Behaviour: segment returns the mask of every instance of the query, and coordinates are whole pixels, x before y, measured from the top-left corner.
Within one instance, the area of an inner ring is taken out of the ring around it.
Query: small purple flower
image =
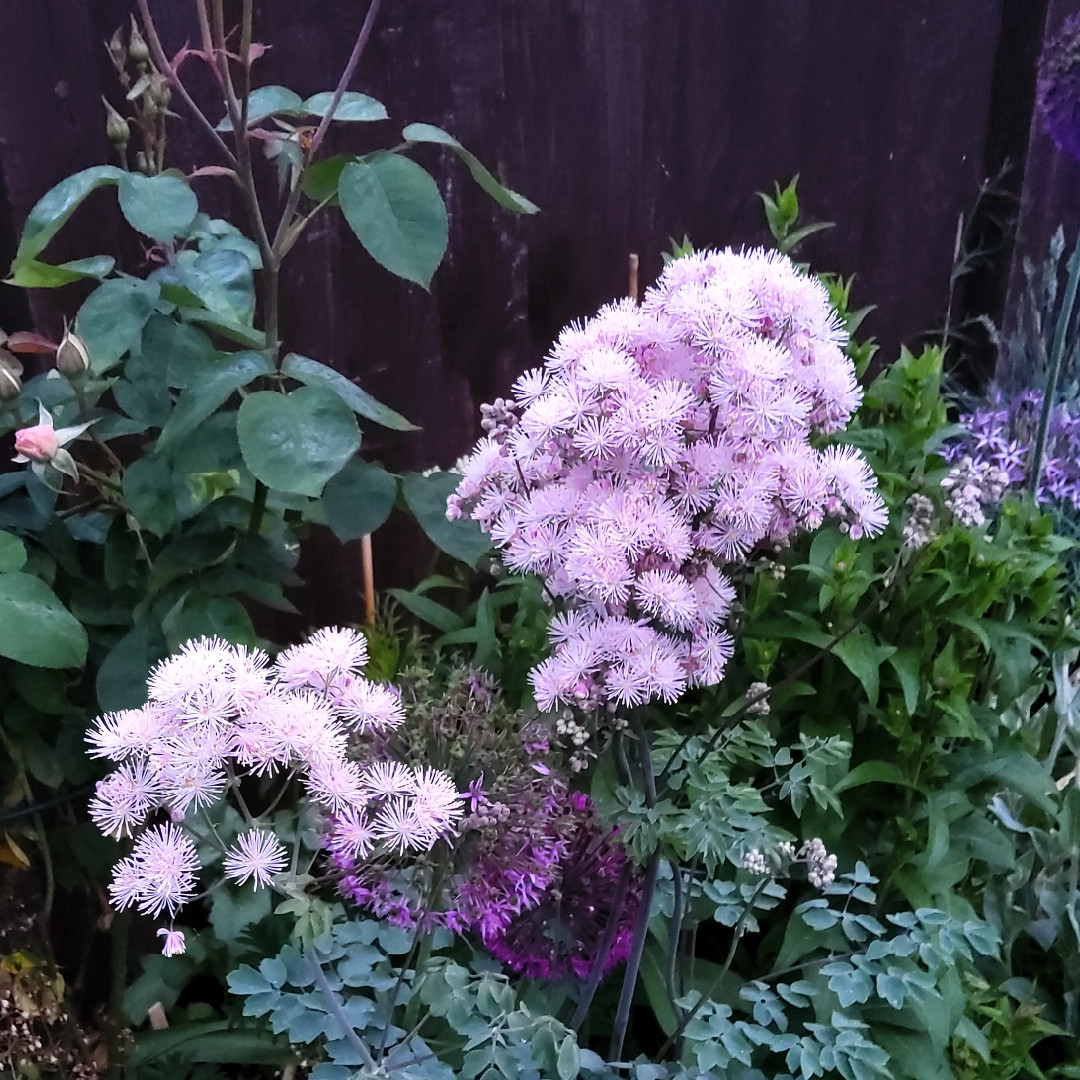
[[[163,937],[162,954],[166,957],[184,954],[186,948],[185,937],[184,933],[174,928],[162,928],[157,931],[157,937]]]
[[[479,804],[485,795],[483,787],[483,773],[478,778],[472,781],[468,786],[466,794],[469,801],[469,813],[475,813]]]

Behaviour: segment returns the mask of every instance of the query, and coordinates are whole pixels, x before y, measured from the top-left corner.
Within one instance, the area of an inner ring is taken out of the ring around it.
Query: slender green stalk
[[[110,928],[111,954],[111,975],[108,1014],[108,1066],[106,1075],[109,1080],[121,1080],[124,1074],[125,1039],[123,1034],[127,1023],[122,1004],[127,983],[128,948],[131,920],[131,911],[122,911],[115,915]]]
[[[659,1050],[654,1059],[659,1061],[672,1045],[679,1039],[705,1002],[710,999],[721,988],[723,981],[730,969],[740,940],[745,932],[747,922],[758,899],[766,887],[773,879],[772,874],[763,878],[748,901],[734,929],[729,947],[723,966],[710,985],[706,994],[700,997],[694,1007],[685,1016],[676,1029]]]
[[[1029,488],[1033,496],[1037,496],[1042,470],[1050,418],[1057,391],[1065,351],[1065,347],[1080,282],[1080,234],[1069,262],[1069,271],[1066,287],[1058,317],[1048,363],[1046,386],[1029,476]]]
[[[660,861],[660,850],[658,846],[652,853],[647,867],[640,898],[640,905],[636,920],[613,1029],[608,1057],[610,1061],[618,1061],[621,1057],[646,939]],[[657,792],[651,757],[651,748],[640,715],[634,714],[631,718],[632,727],[637,737],[640,762],[645,788],[646,806],[655,806]]]
[[[676,968],[684,911],[683,880],[681,867],[676,859],[669,859],[669,864],[673,877],[673,909],[668,928],[668,938],[665,971],[665,988],[677,1021],[681,1021],[683,1012],[676,999],[681,996],[676,981]]]

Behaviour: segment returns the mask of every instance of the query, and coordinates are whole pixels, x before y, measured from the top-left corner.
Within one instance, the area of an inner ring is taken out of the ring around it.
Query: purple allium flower
[[[482,935],[504,929],[518,913],[539,902],[567,848],[569,828],[565,782],[549,760],[548,732],[531,715],[508,710],[496,684],[483,672],[459,667],[437,675],[420,667],[401,674],[407,718],[401,727],[369,744],[372,760],[364,765],[367,786],[386,801],[381,816],[356,819],[347,813],[335,816],[328,845],[334,865],[340,873],[339,891],[399,927],[446,926],[456,930],[474,928]],[[392,850],[422,824],[395,804],[400,796],[409,796],[415,810],[441,820],[453,814],[455,833],[421,859],[403,862]],[[389,758],[440,763],[454,777],[453,785],[431,768],[411,767]],[[376,834],[383,839],[384,850],[367,859]]]
[[[996,504],[1007,490],[1020,490],[1028,484],[1028,469],[1035,442],[1044,393],[1037,389],[1024,391],[1008,399],[996,390],[988,403],[959,418],[967,432],[943,448],[943,454],[954,467],[948,479],[950,498],[962,524],[978,523],[978,506]],[[1065,503],[1080,510],[1080,413],[1076,402],[1064,401],[1051,409],[1037,501]]]
[[[586,795],[571,794],[566,816],[571,827],[567,847],[538,902],[514,917],[504,929],[481,934],[485,945],[500,961],[529,978],[558,979],[571,975],[586,979],[592,970],[604,932],[612,918],[618,917],[618,927],[604,966],[605,972],[627,959],[640,900],[639,881],[634,875],[621,912],[615,914],[613,906],[619,878],[628,858],[611,831],[599,822]]]
[[[590,710],[603,703],[629,708],[657,698],[670,704],[689,686],[716,684],[733,649],[725,627],[734,592],[725,572],[761,543],[786,544],[799,529],[816,529],[831,515],[854,538],[881,532],[888,518],[862,454],[850,447],[817,448],[811,438],[843,429],[862,398],[852,363],[842,350],[846,339],[822,283],[773,251],[695,253],[671,262],[640,307],[629,300],[607,305],[594,318],[565,328],[541,371],[526,373],[515,386],[516,401],[485,410],[484,435],[462,468],[462,481],[448,502],[448,517],[472,516],[491,537],[511,571],[539,574],[573,620],[553,628],[554,654],[531,673],[536,702],[547,712],[560,703]]]
[[[1080,15],[1073,15],[1065,20],[1057,34],[1046,42],[1038,66],[1037,99],[1046,129],[1058,148],[1075,159],[1080,160]]]

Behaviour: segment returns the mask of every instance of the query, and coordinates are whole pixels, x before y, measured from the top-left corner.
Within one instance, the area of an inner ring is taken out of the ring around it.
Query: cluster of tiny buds
[[[462,823],[463,829],[474,829],[478,830],[495,827],[504,824],[509,818],[511,813],[510,809],[504,802],[491,801],[484,795],[479,801],[474,812],[466,816]]]
[[[556,733],[576,748],[581,748],[587,744],[590,737],[588,729],[576,720],[570,710],[564,710],[556,723]]]
[[[805,864],[809,883],[820,890],[834,884],[838,862],[836,856],[828,853],[821,838],[814,838],[797,849],[793,843],[785,841],[778,844],[772,859],[755,847],[743,855],[742,868],[748,872],[757,876],[772,874],[786,875],[792,866],[800,863]]]
[[[616,703],[608,701],[605,706],[605,711],[607,715],[607,722],[611,729],[615,731],[622,731],[627,729],[629,725],[627,718],[619,712]]]
[[[509,433],[519,422],[516,403],[507,400],[501,397],[496,397],[492,403],[481,405],[481,427],[485,434],[500,442],[504,440]]]
[[[1000,502],[1010,482],[1009,473],[986,461],[976,461],[970,456],[965,455],[941,482],[941,487],[948,493],[945,503],[962,527],[974,527],[982,525],[986,519],[982,509],[983,505],[995,505]]]
[[[763,555],[755,562],[754,567],[758,572],[767,573],[771,575],[775,580],[780,581],[785,579],[786,567],[780,562]]]
[[[935,507],[931,499],[920,493],[913,493],[906,502],[908,516],[902,531],[902,539],[903,547],[908,550],[917,550],[926,546],[936,538],[937,532],[935,526]]]
[[[595,756],[592,750],[587,747],[583,747],[576,750],[571,754],[568,763],[572,772],[577,773],[587,770]]]
[[[749,686],[746,696],[747,703],[745,712],[748,717],[761,717],[770,715],[769,687],[768,683],[757,681]]]

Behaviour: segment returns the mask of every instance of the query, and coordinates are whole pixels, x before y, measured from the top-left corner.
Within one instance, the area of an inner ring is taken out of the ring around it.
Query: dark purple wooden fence
[[[392,279],[373,264],[333,215],[307,233],[285,274],[284,329],[287,346],[334,365],[424,427],[415,436],[372,435],[367,450],[394,468],[450,464],[477,436],[479,402],[506,391],[517,372],[538,362],[559,327],[625,290],[627,253],[640,251],[645,281],[656,275],[669,238],[688,234],[697,245],[743,244],[763,240],[763,220],[755,193],[799,172],[802,201],[811,215],[837,224],[806,247],[816,265],[858,275],[854,300],[878,305],[866,326],[888,353],[939,324],[945,311],[956,221],[1005,155],[1023,161],[1046,0],[757,0],[388,0],[353,86],[386,101],[393,121],[334,133],[335,145],[358,150],[391,143],[407,121],[443,125],[543,210],[536,219],[517,219],[492,206],[453,160],[425,153],[440,180],[451,213],[451,247],[430,293]],[[16,228],[39,196],[64,175],[107,158],[100,96],[118,97],[103,42],[127,16],[133,0],[36,0],[0,4],[0,164]],[[365,12],[358,0],[256,0],[256,36],[274,47],[257,67],[258,81],[286,83],[304,95],[333,87]],[[315,619],[355,615],[355,555],[323,549],[309,567]],[[102,196],[55,246],[63,258],[121,249],[137,262],[140,253]],[[168,48],[196,38],[186,0],[154,0]],[[72,292],[32,295],[29,313],[39,329],[53,331],[79,298]],[[212,147],[189,122],[174,124],[178,164],[213,160]],[[197,180],[202,198],[229,210],[226,180]],[[379,558],[399,573],[419,549],[388,552]],[[3,297],[8,321],[20,319],[17,297]]]

